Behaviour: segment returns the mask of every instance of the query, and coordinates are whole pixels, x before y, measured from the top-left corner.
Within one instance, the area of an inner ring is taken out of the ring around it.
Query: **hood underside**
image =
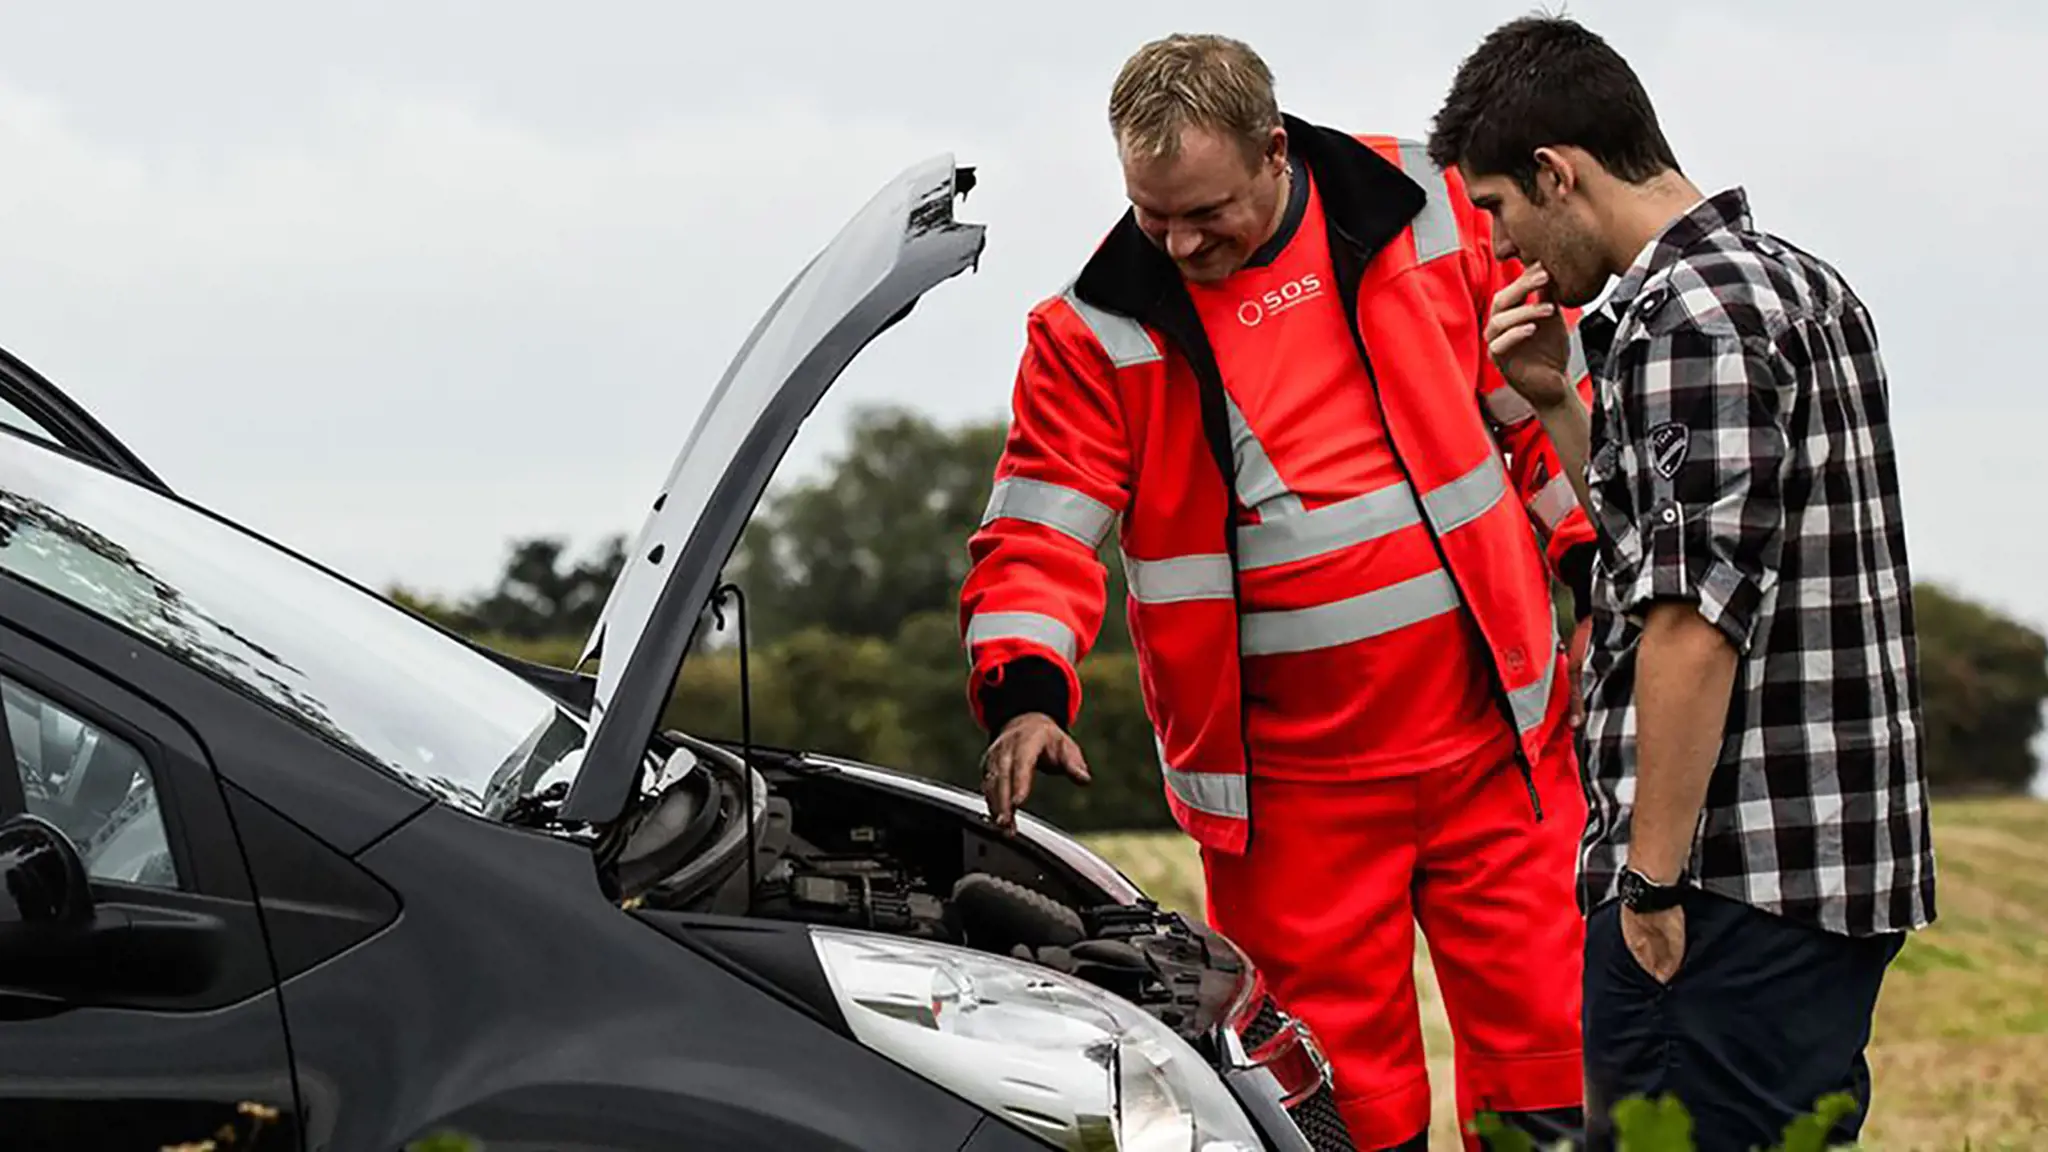
[[[910,168],[883,187],[793,279],[754,328],[710,398],[651,507],[581,657],[599,659],[590,743],[559,815],[563,820],[605,824],[617,817],[635,792],[643,756],[721,573],[798,429],[833,382],[872,339],[902,319],[925,292],[977,264],[985,242],[985,227],[955,221],[954,200],[972,188],[972,171],[957,168],[951,156],[938,156]]]

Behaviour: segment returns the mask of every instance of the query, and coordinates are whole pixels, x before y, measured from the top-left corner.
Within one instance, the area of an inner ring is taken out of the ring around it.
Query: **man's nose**
[[[1504,231],[1495,231],[1493,248],[1496,260],[1503,261],[1515,259],[1518,255],[1518,249]]]
[[[1170,228],[1167,239],[1168,252],[1174,259],[1186,259],[1201,248],[1201,238],[1199,232],[1192,229]]]

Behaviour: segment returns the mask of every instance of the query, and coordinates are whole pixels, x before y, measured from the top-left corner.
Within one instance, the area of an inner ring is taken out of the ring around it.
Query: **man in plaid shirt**
[[[1906,932],[1933,920],[1934,894],[1911,593],[1883,366],[1869,313],[1831,266],[1754,226],[1741,188],[1706,197],[1682,174],[1637,77],[1599,37],[1568,20],[1532,16],[1498,28],[1461,66],[1429,142],[1434,161],[1460,167],[1474,203],[1494,214],[1499,255],[1521,257],[1530,272],[1498,295],[1485,337],[1508,380],[1538,410],[1598,531],[1582,754],[1591,804],[1580,857],[1580,902],[1588,914],[1583,1016],[1590,1145],[1611,1143],[1608,1108],[1625,1095],[1675,1093],[1692,1112],[1701,1149],[1774,1146],[1785,1123],[1831,1091],[1851,1091],[1863,1106],[1833,1136],[1853,1141],[1870,1101],[1865,1049],[1881,981]],[[1557,309],[1587,306],[1618,276],[1608,303],[1578,328],[1593,379],[1591,411],[1566,381],[1571,348]]]

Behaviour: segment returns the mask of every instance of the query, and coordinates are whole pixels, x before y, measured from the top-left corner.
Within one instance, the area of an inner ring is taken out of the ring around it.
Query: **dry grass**
[[[2048,1148],[2048,802],[2019,798],[1938,802],[1935,817],[1940,920],[1910,940],[1889,977],[1879,1006],[1871,1056],[1877,1098],[1863,1147],[1870,1152],[1991,1152]],[[1092,836],[1091,842],[1158,900],[1195,916],[1202,915],[1202,878],[1192,842],[1173,833]],[[1424,949],[1418,948],[1417,970],[1424,1001],[1425,1040],[1437,1095],[1435,1147],[1457,1148],[1450,1087],[1450,1035]]]

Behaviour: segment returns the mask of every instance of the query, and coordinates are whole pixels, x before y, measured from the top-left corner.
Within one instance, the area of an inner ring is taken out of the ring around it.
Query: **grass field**
[[[2048,1148],[2048,801],[2017,799],[1940,801],[1935,807],[1939,923],[1910,939],[1888,979],[1878,1010],[1871,1058],[1876,1099],[1862,1147],[1869,1152],[1997,1152]],[[1202,914],[1201,871],[1191,842],[1173,833],[1091,836],[1090,841],[1160,901],[1198,917]],[[1450,1093],[1450,1037],[1424,949],[1418,949],[1417,966],[1424,997],[1425,1043],[1430,1054],[1438,1107],[1433,1147],[1456,1148]]]

